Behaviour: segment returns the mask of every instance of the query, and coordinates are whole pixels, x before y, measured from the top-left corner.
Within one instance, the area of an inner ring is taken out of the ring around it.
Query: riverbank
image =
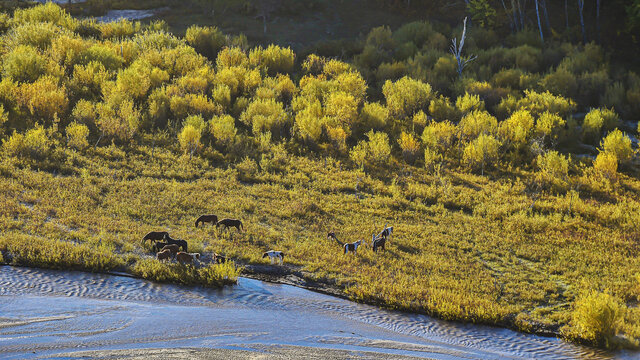
[[[0,340],[0,354],[9,359],[77,357],[84,356],[112,358],[152,356],[174,358],[215,358],[224,354],[298,358],[307,351],[311,358],[380,358],[481,359],[486,360],[543,358],[547,359],[576,358],[586,359],[633,358],[633,353],[604,351],[570,344],[557,339],[544,338],[493,327],[448,322],[421,315],[386,310],[325,295],[286,285],[278,285],[239,277],[238,285],[221,289],[156,283],[144,280],[81,272],[12,267],[2,266],[0,270]]]

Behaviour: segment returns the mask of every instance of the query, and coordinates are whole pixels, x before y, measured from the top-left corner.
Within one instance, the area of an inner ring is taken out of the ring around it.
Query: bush
[[[375,102],[376,103],[365,103],[362,108],[360,113],[361,123],[366,130],[373,129],[381,130],[385,128],[387,124],[389,117],[389,110],[383,105],[379,103]]]
[[[575,75],[562,68],[558,68],[553,72],[545,76],[540,82],[540,86],[544,89],[549,91],[554,94],[572,98],[576,97],[578,89],[578,84]]]
[[[449,98],[443,96],[439,96],[431,101],[429,107],[429,113],[433,118],[441,121],[445,120],[456,121],[460,120],[461,115],[457,107],[451,104]]]
[[[142,117],[139,108],[135,106],[134,102],[130,99],[125,99],[114,97],[96,105],[96,109],[98,116],[96,123],[103,136],[125,143],[131,141],[140,129],[142,125]]]
[[[351,150],[350,155],[351,159],[357,164],[361,166],[369,165],[374,166],[382,166],[388,164],[391,157],[391,148],[387,134],[382,132],[374,132],[373,130],[366,134],[368,141],[361,141]]]
[[[500,114],[508,116],[512,113],[518,110],[528,110],[534,116],[539,116],[545,112],[556,114],[562,117],[567,117],[573,113],[576,109],[576,105],[572,100],[564,98],[560,96],[556,96],[547,91],[543,93],[538,93],[532,90],[525,90],[525,97],[521,99],[517,99],[511,96],[503,99],[496,109]]]
[[[613,181],[617,178],[618,160],[614,154],[601,151],[596,158],[593,165],[594,169],[601,175],[606,178]]]
[[[611,109],[599,109],[592,109],[585,117],[583,123],[583,136],[585,140],[595,141],[599,138],[603,131],[610,131],[618,126],[619,120],[617,114]]]
[[[284,126],[288,122],[288,117],[284,110],[282,102],[278,102],[274,99],[256,99],[248,105],[245,111],[241,114],[240,120],[247,125],[252,127],[252,132],[256,135],[269,130],[272,134],[277,131],[279,132],[283,130]]]
[[[22,84],[19,88],[17,102],[20,106],[27,109],[31,115],[46,121],[52,121],[55,116],[63,116],[67,109],[69,100],[64,86],[60,87],[57,80],[50,76],[43,76],[34,82]]]
[[[623,325],[624,319],[624,307],[619,300],[608,294],[594,291],[580,297],[575,300],[572,318],[572,328],[574,336],[586,340],[595,345],[610,347],[614,345],[613,340],[616,335]]]
[[[544,140],[544,139],[557,140],[560,135],[561,130],[563,129],[567,122],[558,115],[546,112],[540,116],[536,122],[535,129],[536,135]]]
[[[484,28],[492,28],[495,24],[497,14],[495,9],[489,4],[488,0],[472,0],[467,3],[467,9],[471,15],[471,19],[474,24],[478,24]]]
[[[46,59],[41,55],[33,47],[21,45],[14,49],[5,56],[2,66],[2,72],[3,76],[18,82],[33,82],[46,72]]]
[[[179,142],[181,146],[184,151],[189,153],[191,157],[200,146],[200,141],[202,133],[194,126],[189,124],[184,126],[180,133],[178,137]]]
[[[319,100],[313,100],[307,103],[303,109],[297,112],[295,119],[295,124],[298,131],[302,138],[309,141],[317,142],[321,137],[324,125],[322,105]]]
[[[233,141],[236,135],[237,131],[235,125],[235,121],[233,117],[227,114],[219,116],[215,116],[210,120],[209,124],[210,131],[213,136],[216,140],[218,142],[225,145],[230,145]]]
[[[118,55],[115,49],[104,45],[99,44],[95,44],[88,48],[81,54],[80,59],[80,64],[86,65],[92,62],[96,62],[102,64],[103,67],[109,71],[114,71],[120,69],[124,63],[124,58]]]
[[[497,119],[485,111],[477,111],[470,113],[463,117],[458,125],[458,128],[463,138],[467,140],[472,140],[483,134],[495,134],[497,129],[498,124]]]
[[[491,135],[483,134],[471,142],[464,148],[463,157],[463,162],[472,169],[481,169],[483,174],[485,167],[490,165],[498,159],[499,153],[500,142]]]
[[[519,110],[511,115],[508,119],[504,121],[500,124],[499,131],[500,136],[505,140],[509,142],[515,147],[520,147],[526,144],[532,132],[534,124],[534,119],[528,111],[524,110]]]
[[[66,13],[64,9],[52,2],[48,2],[45,4],[36,6],[29,8],[16,10],[13,15],[13,20],[16,24],[35,23],[51,23],[71,30],[75,29],[77,21],[70,15]]]
[[[410,78],[406,76],[395,82],[387,80],[383,86],[383,92],[391,115],[398,118],[404,118],[409,117],[420,110],[424,110],[433,96],[432,90],[430,85]]]
[[[185,37],[186,42],[194,48],[199,53],[211,59],[215,59],[220,50],[226,45],[226,38],[222,32],[217,27],[213,27],[192,25],[186,30]]]
[[[617,160],[623,163],[628,162],[632,159],[633,155],[632,145],[631,139],[621,131],[617,129],[608,134],[601,142],[600,147],[605,153],[609,153],[615,156]]]
[[[402,151],[403,156],[406,162],[411,163],[415,162],[417,156],[420,150],[420,145],[416,138],[411,134],[403,131],[400,136],[398,143]]]
[[[274,76],[279,73],[282,74],[289,74],[293,69],[295,59],[295,55],[290,48],[282,48],[276,45],[270,45],[265,49],[259,46],[259,47],[252,49],[249,54],[249,62],[251,66],[256,67],[264,68],[270,76]]]
[[[249,65],[249,60],[245,52],[241,49],[237,47],[226,47],[219,52],[216,61],[216,65],[218,69],[238,66],[241,67],[245,67]]]
[[[340,92],[334,92],[329,94],[325,103],[325,120],[328,125],[334,127],[341,127],[348,136],[351,134],[352,128],[358,117],[358,104],[355,98],[351,95],[347,93],[339,91]]]
[[[549,184],[555,184],[560,186],[564,186],[566,182],[568,174],[568,168],[569,162],[567,158],[556,151],[550,151],[546,153],[538,155],[536,162],[541,175],[542,180]]]
[[[453,124],[448,121],[442,122],[433,122],[427,126],[425,128],[422,135],[422,139],[423,143],[427,149],[430,149],[439,153],[443,153],[451,147],[455,138],[456,128]]]
[[[87,139],[89,134],[89,128],[85,125],[73,122],[66,127],[66,131],[67,145],[70,147],[75,148],[79,150],[83,150],[89,146]]]
[[[460,111],[463,116],[473,111],[485,111],[485,106],[484,101],[482,101],[478,95],[472,95],[466,92],[465,95],[457,98],[456,103],[456,108]]]

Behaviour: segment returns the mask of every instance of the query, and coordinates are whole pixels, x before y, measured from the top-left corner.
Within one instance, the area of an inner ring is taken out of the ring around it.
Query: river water
[[[240,278],[237,285],[219,290],[157,283],[133,278],[100,274],[0,266],[0,358],[25,358],[48,357],[77,351],[96,350],[174,348],[250,349],[258,345],[289,345],[352,351],[356,354],[363,351],[378,353],[386,357],[403,355],[439,359],[511,359],[637,358],[639,354],[628,352],[609,353],[566,343],[557,339],[523,334],[505,329],[441,321],[427,316],[389,311],[294,287]]]

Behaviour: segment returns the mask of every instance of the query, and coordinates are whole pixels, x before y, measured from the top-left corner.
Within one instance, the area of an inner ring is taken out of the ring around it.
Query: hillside
[[[611,53],[600,45],[557,40],[541,42],[536,32],[524,29],[500,38],[496,30],[468,24],[463,55],[475,55],[464,70],[447,50],[452,37],[460,40],[464,28],[423,21],[411,22],[397,28],[375,27],[362,40],[353,40],[352,57],[333,58],[327,49],[300,58],[291,48],[272,45],[251,47],[245,35],[226,35],[216,28],[191,25],[180,38],[172,34],[165,23],[103,22],[75,18],[54,4],[19,9],[2,17],[0,103],[1,166],[0,263],[98,271],[125,271],[148,279],[214,286],[231,284],[242,270],[234,265],[267,264],[260,256],[268,249],[284,250],[288,266],[303,270],[308,279],[332,286],[354,300],[456,320],[500,325],[605,347],[637,347],[640,335],[638,239],[640,218],[638,128],[640,77],[632,71],[608,63]],[[224,254],[236,263],[195,267],[161,263],[141,237],[151,230],[167,230],[176,238],[189,240],[189,252]],[[367,241],[387,223],[395,229],[385,252],[375,253],[366,245],[353,257],[325,236],[333,230],[342,242]],[[206,213],[243,220],[245,232],[194,226],[195,218]]]

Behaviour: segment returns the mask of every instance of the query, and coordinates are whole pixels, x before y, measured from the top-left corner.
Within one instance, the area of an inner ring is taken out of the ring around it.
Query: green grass
[[[217,286],[232,282],[238,272],[231,266],[216,265],[199,268],[160,263],[151,258],[150,246],[139,241],[150,230],[168,230],[174,238],[187,239],[191,251],[223,254],[241,263],[268,263],[260,255],[270,249],[286,251],[286,262],[300,266],[318,280],[337,283],[350,298],[391,308],[431,314],[445,319],[504,325],[526,331],[563,331],[568,338],[580,338],[570,331],[575,297],[592,290],[607,291],[628,306],[622,330],[630,347],[640,335],[640,313],[635,306],[639,285],[640,264],[634,250],[638,235],[640,181],[621,175],[620,184],[605,197],[585,190],[578,200],[550,193],[533,194],[531,172],[493,173],[483,177],[451,170],[437,176],[415,167],[396,168],[394,178],[379,178],[340,166],[334,159],[287,158],[280,170],[241,176],[234,166],[220,167],[201,157],[190,160],[167,149],[152,150],[144,145],[128,149],[126,154],[113,146],[80,153],[64,148],[67,164],[57,167],[57,174],[37,170],[38,163],[27,164],[5,157],[0,168],[1,204],[5,210],[0,217],[0,249],[6,262],[14,264],[99,271],[121,268],[139,276],[160,281]],[[374,254],[369,247],[361,248],[357,256],[345,256],[334,242],[326,240],[326,232],[334,229],[342,241],[368,240],[387,223],[396,227],[386,253]],[[246,232],[223,231],[209,225],[194,228],[194,219],[205,212],[243,220]]]

